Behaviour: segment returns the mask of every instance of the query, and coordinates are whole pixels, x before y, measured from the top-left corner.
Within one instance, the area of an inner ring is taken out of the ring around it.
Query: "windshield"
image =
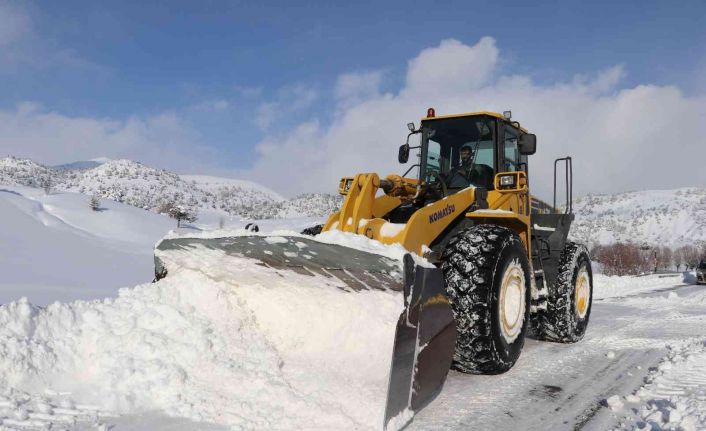
[[[706,261],[702,261],[699,266],[699,269],[706,269]]]
[[[494,128],[494,120],[484,116],[462,117],[425,121],[422,124],[422,134],[423,146],[426,141],[426,151],[423,155],[421,179],[429,184],[437,184],[441,178],[449,189],[461,189],[473,185],[484,187],[488,189],[493,188],[495,149],[493,132]]]

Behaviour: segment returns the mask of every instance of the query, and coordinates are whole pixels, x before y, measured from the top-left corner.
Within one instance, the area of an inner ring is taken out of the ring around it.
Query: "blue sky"
[[[39,111],[66,117],[121,122],[167,115],[182,128],[179,137],[204,150],[194,163],[195,169],[221,171],[249,169],[258,159],[257,143],[287,134],[290,130],[313,119],[325,130],[340,110],[334,91],[342,74],[378,73],[377,92],[396,95],[405,87],[409,60],[451,38],[472,47],[484,36],[492,37],[500,53],[493,74],[526,76],[538,86],[572,82],[618,65],[622,67],[621,78],[614,91],[646,84],[677,87],[687,98],[706,94],[706,4],[702,1],[666,2],[544,2],[538,6],[525,2],[488,2],[452,1],[437,5],[431,2],[241,2],[215,1],[113,2],[64,1],[60,2],[8,2],[3,7],[18,28],[0,35],[0,109],[10,112],[23,103],[37,104]],[[164,159],[164,167],[188,172],[189,163]],[[86,154],[65,151],[66,161]],[[125,150],[125,157],[139,158],[139,154]],[[46,163],[57,163],[56,157],[47,157]],[[117,150],[109,156],[122,156]],[[420,117],[425,106],[420,102]]]

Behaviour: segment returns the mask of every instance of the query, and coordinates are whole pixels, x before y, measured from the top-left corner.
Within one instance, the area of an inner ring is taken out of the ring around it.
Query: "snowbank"
[[[125,413],[160,410],[174,416],[250,429],[357,429],[378,428],[382,422],[389,365],[396,321],[402,308],[402,298],[392,292],[368,291],[349,293],[328,287],[315,277],[294,274],[286,279],[252,262],[224,255],[215,249],[173,255],[180,267],[158,283],[120,290],[118,298],[90,302],[56,303],[40,309],[23,299],[0,307],[0,386],[39,395],[47,389],[71,393],[72,402],[97,404],[101,409]]]
[[[593,274],[594,290],[594,299],[601,299],[623,297],[651,291],[670,288],[683,282],[685,274],[657,274],[642,276],[608,276],[601,274]]]

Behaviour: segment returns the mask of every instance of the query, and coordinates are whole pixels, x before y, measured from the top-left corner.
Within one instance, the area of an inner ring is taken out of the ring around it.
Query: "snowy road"
[[[626,424],[638,423],[642,418],[629,413],[629,405],[623,398],[631,395],[644,385],[645,378],[670,352],[683,346],[698,351],[706,338],[706,287],[679,284],[672,286],[663,286],[626,296],[595,300],[588,332],[584,340],[574,345],[565,345],[529,340],[516,366],[508,373],[496,376],[477,376],[451,372],[443,390],[436,400],[419,414],[409,430],[442,429],[448,430],[477,429],[511,430],[520,429],[603,429],[618,426],[621,419],[628,417]],[[617,394],[626,406],[620,408],[605,401]],[[652,400],[629,397],[636,407]]]
[[[394,328],[401,304],[399,296],[381,291],[346,293],[327,287],[325,280],[295,274],[284,278],[257,265],[206,248],[172,255],[178,265],[165,280],[122,290],[116,298],[86,302],[57,303],[38,308],[23,300],[0,306],[0,430],[63,427],[70,429],[160,430],[223,429],[380,429]],[[706,429],[706,287],[682,284],[682,276],[596,277],[594,309],[586,338],[577,344],[565,345],[529,340],[517,365],[505,375],[477,376],[451,372],[441,394],[416,417],[409,430],[524,429],[607,429],[651,422],[663,429]]]

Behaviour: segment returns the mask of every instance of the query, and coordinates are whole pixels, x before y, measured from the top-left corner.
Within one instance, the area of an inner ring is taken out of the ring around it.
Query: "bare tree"
[[[672,268],[674,259],[673,252],[671,248],[665,246],[657,248],[657,257],[656,261],[658,269],[666,270],[670,270]]]
[[[53,187],[53,183],[52,180],[50,176],[44,176],[40,181],[40,185],[41,187],[44,191],[46,195],[52,194],[51,193]]]
[[[680,247],[677,252],[681,254],[681,258],[686,267],[686,270],[694,269],[698,265],[701,258],[701,253],[698,247],[691,245],[688,245]]]
[[[594,259],[602,264],[606,275],[636,275],[650,271],[654,264],[654,258],[650,258],[654,251],[648,248],[642,248],[634,244],[618,243],[608,245],[600,245],[595,247],[592,252]]]

